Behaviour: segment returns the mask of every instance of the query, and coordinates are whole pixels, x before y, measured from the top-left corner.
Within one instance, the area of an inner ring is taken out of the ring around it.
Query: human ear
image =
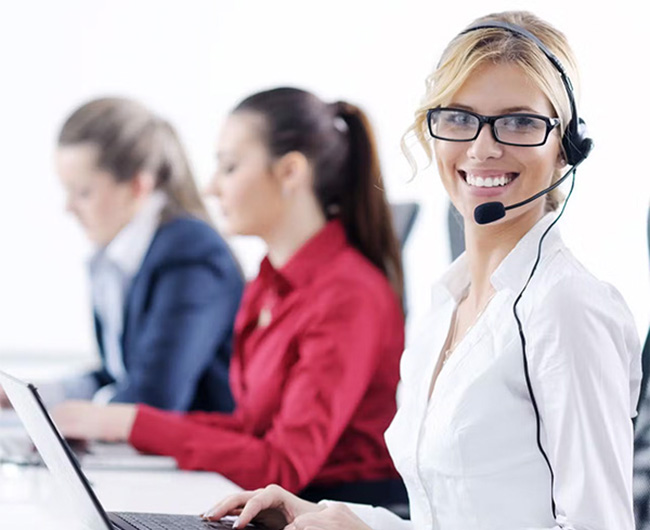
[[[307,158],[303,153],[296,151],[292,151],[279,158],[273,165],[273,172],[280,184],[283,195],[290,195],[296,190],[306,185],[311,186],[311,169],[310,164]]]
[[[131,181],[131,187],[135,196],[141,198],[148,196],[156,187],[156,177],[149,171],[142,170],[137,173]]]

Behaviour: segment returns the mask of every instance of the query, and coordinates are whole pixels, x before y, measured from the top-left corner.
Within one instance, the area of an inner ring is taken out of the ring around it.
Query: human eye
[[[231,161],[223,161],[219,160],[217,167],[217,173],[224,175],[228,175],[233,173],[236,169],[236,164]]]
[[[79,199],[88,199],[92,194],[92,189],[90,186],[80,187],[74,191],[74,195]]]
[[[537,133],[541,130],[546,130],[545,121],[538,117],[527,115],[511,115],[509,116],[504,116],[497,121],[497,127],[508,132],[520,134],[532,134]]]
[[[442,113],[442,120],[444,125],[449,127],[462,128],[471,128],[475,127],[476,123],[476,118],[472,115],[466,112],[462,111],[447,110]]]

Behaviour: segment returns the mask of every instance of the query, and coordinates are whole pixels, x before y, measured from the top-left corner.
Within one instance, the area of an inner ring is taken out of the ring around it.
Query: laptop
[[[35,387],[0,371],[0,383],[41,457],[52,474],[64,490],[68,491],[78,513],[80,522],[90,530],[210,530],[231,530],[234,518],[227,517],[219,521],[204,521],[197,515],[139,513],[129,512],[106,512],[91,487],[70,447],[58,430],[46,409]],[[246,528],[264,530],[263,525],[250,525]]]
[[[74,440],[65,439],[83,470],[125,470],[134,471],[138,470],[149,471],[159,470],[164,471],[177,469],[175,458],[156,455],[142,454],[127,443]],[[27,466],[41,466],[45,465],[29,436],[18,419],[16,425],[12,425],[11,419],[4,421],[6,416],[17,416],[14,411],[2,410],[0,414],[0,464],[6,463]]]

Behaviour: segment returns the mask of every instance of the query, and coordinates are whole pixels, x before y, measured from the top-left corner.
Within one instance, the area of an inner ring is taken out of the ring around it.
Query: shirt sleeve
[[[631,418],[635,413],[640,371],[640,352],[639,339],[631,316],[620,295],[613,288],[590,278],[569,278],[555,285],[539,306],[532,311],[529,325],[524,324],[531,380],[541,419],[542,433],[541,439],[554,473],[553,494],[556,506],[556,529],[570,530],[633,530],[632,485],[633,432]]]
[[[346,502],[345,505],[358,517],[367,525],[374,530],[413,530],[414,526],[410,520],[406,520],[401,518],[394,513],[382,507],[376,507],[369,505],[350,503]],[[337,504],[337,501],[322,500],[318,504],[330,505]]]
[[[117,402],[143,403],[164,409],[184,411],[189,408],[194,397],[198,381],[208,365],[214,363],[219,348],[231,337],[232,325],[241,295],[242,283],[239,277],[201,261],[172,265],[160,271],[151,290],[150,310],[143,317],[134,342],[130,346],[128,362],[128,377],[123,384],[118,385],[112,401]],[[220,383],[231,404],[228,392],[228,358],[220,359]]]
[[[344,287],[321,305],[325,308],[311,319],[307,327],[297,338],[297,358],[287,377],[281,398],[281,406],[265,432],[235,432],[144,408],[139,409],[129,440],[139,450],[175,456],[181,468],[216,471],[245,488],[252,489],[275,483],[293,492],[301,490],[316,476],[349,423],[368,388],[379,363],[384,341],[403,326],[401,317],[391,321],[381,315],[386,315],[385,308],[379,308],[374,296],[363,295]],[[379,401],[394,400],[394,392],[389,396],[373,396]]]

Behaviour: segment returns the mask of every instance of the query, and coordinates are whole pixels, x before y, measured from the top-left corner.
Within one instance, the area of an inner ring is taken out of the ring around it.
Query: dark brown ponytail
[[[328,105],[311,93],[296,88],[279,88],[252,95],[240,103],[233,112],[252,112],[263,116],[266,127],[264,137],[271,155],[278,157],[293,151],[304,153],[312,165],[315,177],[314,190],[327,219],[339,217],[345,229],[348,240],[388,278],[397,295],[402,299],[403,289],[403,276],[399,243],[393,229],[391,213],[383,188],[383,181],[373,133],[366,115],[357,107],[345,102],[339,102]]]
[[[368,119],[364,112],[356,106],[343,102],[335,103],[336,115],[343,119],[348,128],[349,148],[346,176],[346,189],[342,191],[340,199],[340,217],[345,227],[348,239],[356,247],[389,278],[400,299],[403,295],[403,275],[400,248],[393,226],[391,213],[383,187],[383,180],[374,135]]]

